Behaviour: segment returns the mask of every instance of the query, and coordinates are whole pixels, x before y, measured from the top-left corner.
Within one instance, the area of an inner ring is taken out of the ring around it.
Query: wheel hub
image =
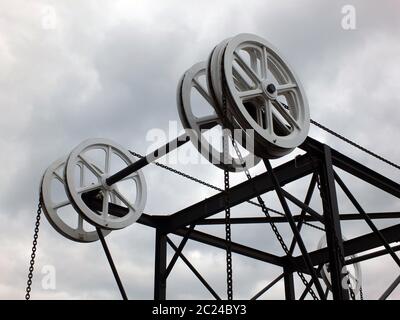
[[[262,89],[264,93],[268,98],[272,99],[276,99],[277,97],[277,93],[276,84],[273,83],[269,81],[266,81],[262,83]]]
[[[106,181],[109,176],[111,175],[107,174],[102,174],[100,178],[100,181],[102,185],[102,188],[108,191],[111,191],[113,189],[112,186],[109,186]]]

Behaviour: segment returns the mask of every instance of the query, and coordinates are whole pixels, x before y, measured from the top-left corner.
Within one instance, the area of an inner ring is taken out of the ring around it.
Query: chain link
[[[287,256],[292,256],[288,248],[275,223],[271,221],[270,225],[274,233],[282,248]],[[242,155],[238,146],[234,138],[232,137],[231,141],[239,160],[243,167],[247,178],[251,180],[252,178],[249,171],[245,165]],[[304,277],[303,273],[296,271],[297,274],[307,289],[314,300],[319,300],[308,281]],[[267,218],[271,218],[269,211],[260,195],[256,197],[263,212]],[[253,188],[255,189],[254,183]]]
[[[231,229],[230,218],[229,195],[229,171],[224,170],[224,174],[225,192],[226,190],[225,199],[225,228],[227,248],[226,249],[226,258],[227,280],[227,296],[228,300],[233,300],[233,279],[232,262],[231,239]]]
[[[347,281],[350,294],[351,300],[356,300],[356,297],[353,289],[351,284],[350,277],[348,277]]]
[[[42,209],[41,202],[39,201],[37,210],[37,214],[36,219],[34,231],[33,242],[31,257],[28,275],[27,285],[26,290],[25,299],[28,300],[30,299],[31,288],[34,269],[35,257],[36,257],[37,243],[39,232],[40,221]]]
[[[230,185],[229,176],[229,172],[225,167],[224,172],[224,181],[225,203],[225,231],[227,247],[226,248],[226,263],[227,285],[227,300],[233,300],[233,280],[232,261],[231,238],[230,210],[229,201],[229,191]],[[228,134],[223,126],[223,150],[224,162],[228,158],[229,152]],[[224,99],[224,114],[226,117],[226,102]]]

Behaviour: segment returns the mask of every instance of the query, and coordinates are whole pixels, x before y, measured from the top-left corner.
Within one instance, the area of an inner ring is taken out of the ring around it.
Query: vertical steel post
[[[324,145],[320,170],[321,186],[321,193],[325,223],[326,239],[329,255],[329,268],[331,280],[333,299],[336,300],[348,300],[349,296],[348,291],[342,286],[342,282],[345,275],[343,272],[344,264],[344,253],[341,230],[339,212],[335,185],[333,165],[332,166],[331,149],[326,145]]]
[[[285,295],[285,299],[288,300],[295,300],[294,280],[292,271],[286,268],[284,268],[284,281]]]
[[[166,300],[166,280],[165,274],[166,270],[167,254],[167,236],[163,233],[156,228],[155,251],[155,259],[154,282],[154,300]]]

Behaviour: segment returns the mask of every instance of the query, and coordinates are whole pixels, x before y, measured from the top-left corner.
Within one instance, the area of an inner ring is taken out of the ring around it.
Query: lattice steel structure
[[[40,190],[42,207],[52,226],[65,237],[78,242],[101,241],[122,295],[127,298],[104,238],[111,232],[124,228],[135,222],[154,228],[156,233],[154,299],[166,299],[167,279],[178,258],[183,260],[215,298],[220,299],[218,295],[181,251],[189,240],[227,250],[227,297],[232,298],[232,273],[231,256],[232,252],[283,268],[283,274],[252,298],[257,298],[281,279],[285,279],[285,299],[295,299],[293,274],[297,273],[306,288],[300,299],[304,298],[308,292],[314,299],[327,299],[321,285],[323,279],[335,300],[355,299],[360,282],[353,275],[353,287],[346,266],[387,254],[400,266],[400,259],[395,253],[400,247],[389,245],[400,240],[400,224],[379,230],[374,224],[373,219],[400,219],[400,212],[371,213],[364,209],[337,173],[338,168],[396,197],[400,198],[400,185],[324,144],[308,137],[310,123],[318,126],[375,157],[399,169],[400,167],[340,136],[310,118],[307,99],[300,81],[282,55],[266,40],[251,34],[241,34],[223,41],[214,48],[207,60],[196,64],[184,73],[178,85],[177,96],[178,111],[185,133],[142,158],[108,139],[88,139],[73,149],[70,154],[53,163],[44,174]],[[190,140],[205,158],[224,171],[224,190],[173,214],[165,216],[143,214],[146,201],[147,187],[142,168],[183,145]],[[250,223],[269,223],[286,255],[280,256],[233,242],[230,238],[230,224],[245,224]],[[316,220],[324,226],[325,237],[318,250],[309,253],[304,243],[301,233],[301,226]],[[342,236],[340,220],[365,220],[371,230],[368,234],[347,240]],[[249,201],[255,197],[265,217],[230,218],[230,208]],[[283,186],[309,175],[311,179],[304,200],[300,200],[285,190]],[[275,192],[283,209],[281,216],[272,216],[260,195]],[[357,210],[358,214],[345,214],[339,211],[337,192],[339,186]],[[226,224],[226,239],[195,230],[196,225],[210,225]],[[299,146],[306,153],[273,169],[269,160],[287,155]],[[222,151],[216,149],[205,137],[205,132],[214,128],[221,128]],[[277,223],[288,223],[294,237],[289,249],[275,225]],[[210,111],[207,115],[197,116],[194,111],[192,95],[196,90],[204,100],[203,110]],[[78,222],[76,227],[69,227],[58,210],[67,206],[71,207]],[[248,180],[230,188],[229,172],[244,172]],[[316,185],[319,190],[323,214],[309,207]],[[53,181],[61,182],[65,200],[60,202],[54,201]],[[267,171],[253,178],[248,171],[262,160]],[[123,196],[121,182],[127,182],[135,192],[133,197]],[[382,295],[382,299],[387,298],[400,282],[400,275]],[[29,296],[36,246],[34,242],[27,292]],[[169,238],[169,233],[183,237],[178,247]],[[292,215],[288,202],[302,209],[300,215]],[[167,267],[167,245],[176,252]],[[91,157],[100,152],[104,161],[101,165]],[[113,167],[116,157],[124,165],[117,170]],[[225,210],[225,219],[211,218],[216,214]],[[361,255],[360,253],[382,246],[384,249]],[[94,182],[87,181],[85,172],[91,172]],[[301,253],[300,257],[293,255],[296,243]],[[230,153],[230,141],[237,157]],[[242,157],[241,150],[247,149],[246,157]],[[84,223],[88,223],[93,230],[85,229]],[[303,274],[311,275],[311,280],[307,281]],[[38,227],[34,233],[37,240]],[[201,77],[206,84],[202,86]]]
[[[400,199],[400,185],[324,144],[309,137],[300,147],[306,153],[273,169],[235,186],[230,189],[229,206],[233,207],[265,193],[277,192],[284,208],[288,206],[284,202],[289,201],[301,208],[301,214],[294,216],[288,211],[285,217],[255,217],[231,218],[231,224],[238,224],[281,222],[292,224],[296,223],[295,228],[300,231],[303,221],[318,221],[323,223],[326,234],[327,248],[321,249],[298,256],[278,256],[237,243],[231,243],[232,252],[281,267],[283,272],[267,289],[283,277],[285,285],[285,299],[295,299],[293,273],[299,271],[308,274],[312,273],[305,261],[306,256],[311,260],[315,273],[323,265],[329,263],[333,298],[338,300],[349,299],[349,292],[341,286],[344,275],[341,271],[343,267],[343,258],[385,245],[385,249],[346,260],[344,264],[351,264],[389,254],[400,264],[395,252],[400,249],[399,245],[391,247],[390,244],[400,240],[400,224],[379,230],[373,223],[373,219],[400,219],[400,212],[367,213],[334,169],[338,168]],[[167,278],[179,256],[185,262],[214,297],[218,298],[217,294],[181,252],[188,240],[195,241],[225,250],[228,244],[224,239],[193,229],[197,225],[225,224],[225,219],[215,219],[211,217],[225,209],[225,193],[221,192],[215,195],[168,216],[160,216],[144,214],[139,218],[138,223],[154,228],[156,235],[154,293],[154,299],[166,299]],[[365,220],[371,229],[371,233],[342,242],[340,220]],[[309,175],[313,175],[304,201],[298,199],[285,190],[283,186]],[[337,200],[337,185],[341,188],[359,212],[355,214],[344,214],[339,212]],[[308,205],[317,182],[317,174],[320,178],[323,199],[323,214],[319,214]],[[169,233],[183,237],[180,244],[177,248],[168,237]],[[169,244],[176,253],[167,266],[167,248]],[[386,297],[396,287],[397,281],[382,296]],[[95,207],[99,205],[93,198],[90,205]]]

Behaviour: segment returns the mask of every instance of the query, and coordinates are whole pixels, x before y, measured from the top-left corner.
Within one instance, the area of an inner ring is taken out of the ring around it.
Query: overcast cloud
[[[109,138],[130,149],[144,154],[151,142],[144,139],[151,128],[168,129],[169,121],[179,121],[175,98],[176,86],[183,72],[195,63],[206,59],[214,46],[225,38],[244,32],[255,33],[273,43],[288,59],[302,82],[309,100],[311,117],[395,162],[400,163],[399,135],[400,107],[400,35],[399,3],[395,1],[260,1],[78,1],[40,1],[4,0],[0,5],[0,158],[0,299],[22,299],[24,294],[40,180],[45,169],[55,160],[69,153],[74,146],[91,136]],[[40,233],[32,299],[120,299],[119,293],[99,242],[83,244],[70,241],[58,234],[43,217]],[[153,295],[154,229],[135,224],[125,229],[111,233],[107,240],[130,299],[151,299]],[[211,190],[152,166],[143,169],[148,187],[148,199],[145,212],[151,214],[169,214],[214,194]],[[280,273],[281,269],[234,255],[234,289],[236,298],[249,298]],[[225,258],[224,251],[189,242],[184,252],[221,296],[225,298]],[[364,296],[375,300],[398,275],[398,269],[389,256],[362,263]],[[180,260],[168,280],[168,299],[212,298]],[[399,211],[399,201],[343,173],[344,178],[368,211]],[[283,254],[269,226],[233,226],[233,240],[279,255]],[[309,134],[398,182],[400,173],[311,126]],[[172,164],[176,168],[222,187],[222,172],[210,164],[186,165]],[[356,8],[356,30],[343,30],[341,9],[348,3]],[[42,268],[48,264],[56,269],[56,290],[46,290],[41,286]],[[343,234],[348,238],[370,231],[362,222],[342,222]],[[310,229],[303,228],[307,247],[313,251],[322,234]],[[298,197],[303,198],[309,177],[286,188]],[[261,215],[259,211],[246,204],[233,209],[233,215]],[[280,282],[262,298],[283,298],[283,286]],[[340,193],[339,198],[341,212],[356,212]],[[281,208],[272,195],[265,195],[270,207]],[[222,226],[210,228],[210,233],[224,235]],[[285,158],[273,161],[274,166],[301,152],[297,150]],[[287,227],[279,226],[289,243],[291,234]],[[239,173],[231,179],[236,183],[244,180],[244,175]],[[252,170],[252,174],[261,173],[264,169],[261,164]],[[399,221],[379,221],[380,228]],[[304,289],[296,278],[298,295]],[[400,300],[400,288],[391,296]],[[315,198],[312,203],[316,210],[321,210]],[[56,21],[48,20],[53,9]]]

